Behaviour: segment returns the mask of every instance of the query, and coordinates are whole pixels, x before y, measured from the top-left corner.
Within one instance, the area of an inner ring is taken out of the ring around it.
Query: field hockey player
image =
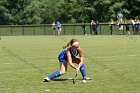
[[[83,55],[82,50],[79,43],[76,39],[71,39],[69,43],[65,46],[62,47],[67,50],[63,50],[59,55],[58,58],[60,65],[60,71],[57,71],[50,75],[44,78],[44,82],[49,82],[50,80],[65,74],[66,73],[68,64],[74,69],[77,71],[80,70],[81,73],[84,80],[88,80],[92,79],[90,78],[86,75],[86,73],[83,61]],[[76,64],[80,65],[80,68],[77,67]]]

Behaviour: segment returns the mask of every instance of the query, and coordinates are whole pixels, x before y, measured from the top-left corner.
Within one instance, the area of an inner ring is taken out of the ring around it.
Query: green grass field
[[[140,36],[136,35],[127,36],[125,35],[116,35],[110,36],[112,35],[90,36],[91,35],[83,36],[76,36],[71,36],[2,36],[0,42],[0,93],[139,93],[140,91]],[[76,84],[73,84],[69,78],[74,78],[75,70],[69,66],[68,71],[65,75],[53,80],[50,82],[43,82],[43,78],[55,71],[59,70],[59,64],[57,58],[58,54],[62,51],[62,46],[66,44],[72,38],[77,38],[80,43],[84,53],[84,61],[86,69],[88,76],[93,79],[86,83],[82,83],[82,78],[80,74],[78,75]]]

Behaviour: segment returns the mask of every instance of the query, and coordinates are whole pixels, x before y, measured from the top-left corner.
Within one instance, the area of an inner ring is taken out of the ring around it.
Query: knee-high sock
[[[86,77],[86,73],[85,68],[83,63],[80,68],[80,71],[84,79]]]
[[[47,77],[50,79],[51,79],[61,76],[61,71],[57,71],[52,74]]]

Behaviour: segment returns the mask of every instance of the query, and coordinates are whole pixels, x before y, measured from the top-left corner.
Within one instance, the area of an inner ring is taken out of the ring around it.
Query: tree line
[[[2,25],[15,24],[42,24],[51,23],[54,21],[58,21],[58,20],[64,23],[80,22],[84,20],[86,22],[91,22],[89,21],[93,19],[102,22],[107,22],[110,18],[114,18],[114,20],[116,20],[116,16],[118,12],[122,12],[124,15],[124,17],[128,19],[133,18],[138,18],[140,15],[140,0],[0,0],[0,24]]]

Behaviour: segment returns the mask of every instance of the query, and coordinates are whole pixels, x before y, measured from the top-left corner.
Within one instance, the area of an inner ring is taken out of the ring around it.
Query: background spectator
[[[96,24],[95,28],[96,26],[95,30],[95,34],[98,35],[98,27],[99,23],[96,19]]]
[[[126,18],[125,23],[126,31],[129,36],[130,34],[130,30],[129,32],[130,24]]]
[[[61,30],[61,28],[62,26],[60,22],[58,20],[57,25],[58,31],[58,35],[62,34],[61,33],[62,28]]]
[[[113,25],[114,23],[112,17],[109,22],[110,32],[111,30],[111,34],[112,36],[113,29]]]
[[[82,25],[83,35],[86,35],[86,28],[85,23],[86,22],[82,21]]]
[[[52,24],[52,31],[55,36],[56,34],[57,26],[56,28],[55,20]]]
[[[139,34],[140,30],[140,20],[138,19],[135,24],[136,32],[136,34]]]
[[[96,26],[96,24],[94,20],[91,20],[91,25],[90,23],[91,29],[90,34],[94,34],[95,34]],[[92,32],[93,32],[94,33],[92,33]]]
[[[122,21],[123,15],[120,11],[117,15],[118,21],[118,23],[119,25]]]
[[[119,31],[121,35],[123,31],[123,22],[120,22],[119,25]]]
[[[135,22],[132,18],[131,21],[132,26],[133,34],[135,34]]]

